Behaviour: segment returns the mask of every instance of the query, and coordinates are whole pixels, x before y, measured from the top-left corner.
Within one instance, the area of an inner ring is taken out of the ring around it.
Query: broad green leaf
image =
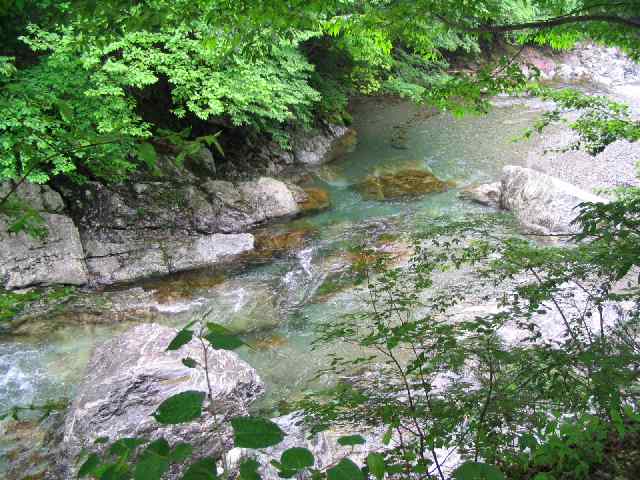
[[[96,453],[92,453],[83,464],[80,468],[78,474],[78,478],[82,478],[94,473],[97,468],[100,464],[100,458]]]
[[[284,439],[285,434],[278,425],[267,419],[259,417],[245,416],[247,417],[237,417],[231,420],[231,422],[234,432],[234,442],[236,447],[243,448],[252,448],[254,449],[265,448],[279,444]]]
[[[350,459],[344,458],[335,466],[327,470],[327,480],[365,480],[364,475],[358,466],[352,461]]]
[[[175,462],[182,462],[191,456],[193,452],[193,446],[187,443],[177,443],[174,447],[171,453],[171,460]]]
[[[255,459],[247,459],[241,463],[239,469],[240,477],[239,475],[240,480],[260,480],[261,478],[258,472],[260,465]]]
[[[202,414],[202,406],[206,396],[204,392],[194,391],[186,391],[169,398],[163,402],[153,414],[155,420],[162,424],[177,424],[190,422],[199,418]]]
[[[134,480],[160,480],[164,474],[169,470],[170,464],[170,447],[166,440],[160,439],[151,443],[142,454],[135,468],[134,475]]]
[[[393,433],[393,427],[390,426],[386,431],[383,437],[382,442],[385,445],[389,445],[392,439]]]
[[[143,440],[135,438],[124,438],[118,440],[111,445],[109,450],[109,454],[120,457],[123,456],[127,456],[133,453],[137,448],[139,446],[146,442]]]
[[[362,445],[366,443],[366,440],[360,435],[348,435],[350,436],[345,436],[341,437],[337,440],[339,445],[345,446],[349,446]]]
[[[167,348],[167,351],[174,351],[179,349],[183,346],[189,343],[192,339],[194,334],[192,330],[184,329],[179,331],[177,335],[172,340]]]
[[[280,462],[285,470],[290,470],[299,471],[314,465],[314,456],[312,452],[305,448],[291,448],[283,452]]]
[[[494,466],[482,463],[470,462],[466,462],[455,470],[454,475],[455,480],[505,480],[504,475]]]
[[[385,471],[385,463],[384,456],[378,453],[370,453],[367,458],[367,465],[371,474],[377,479],[380,480],[384,477]]]
[[[224,326],[213,323],[207,323],[208,334],[204,338],[216,349],[233,350],[245,344],[240,338]]]
[[[181,480],[217,480],[217,468],[215,459],[210,458],[206,458],[196,462],[189,467],[183,476]]]

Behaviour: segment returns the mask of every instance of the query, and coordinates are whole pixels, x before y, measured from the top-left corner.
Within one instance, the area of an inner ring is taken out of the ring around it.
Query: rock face
[[[567,82],[588,81],[608,86],[626,82],[634,82],[640,79],[640,66],[635,63],[618,48],[607,48],[588,43],[584,43],[569,52],[563,53],[546,52],[530,47],[525,48],[521,57],[525,62],[534,66],[539,69],[543,79],[553,79]]]
[[[514,166],[506,166],[503,171],[501,186],[501,208],[512,211],[524,226],[539,233],[569,233],[578,230],[571,223],[577,215],[576,207],[582,202],[607,202],[605,198],[597,196],[556,178],[531,169]]]
[[[46,231],[46,236],[40,239],[29,235],[25,232],[11,233],[7,230],[13,222],[9,217],[0,214],[0,287],[8,289],[17,289],[37,285],[48,285],[59,284],[82,285],[88,281],[87,270],[84,259],[84,254],[78,231],[72,220],[61,213],[64,209],[64,202],[59,194],[46,186],[23,184],[15,192],[16,197],[37,211],[43,220],[42,226]],[[9,185],[4,185],[0,190],[0,196],[4,196],[4,192],[8,192]]]
[[[305,135],[294,139],[294,157],[297,162],[305,165],[314,166],[321,165],[333,160],[342,153],[352,148],[356,141],[355,130],[343,126],[335,125],[330,125],[325,131],[312,136]]]
[[[236,183],[210,179],[200,186],[162,182],[138,183],[120,188],[108,188],[99,184],[91,184],[86,187],[76,209],[91,279],[95,284],[110,284],[135,281],[149,277],[205,267],[230,261],[254,248],[253,236],[242,232],[271,219],[297,215],[301,210],[294,197],[294,193],[283,181],[261,176],[258,180]]]
[[[250,234],[215,234],[211,235],[194,235],[155,240],[140,239],[133,236],[119,236],[118,241],[113,242],[85,239],[87,262],[93,283],[106,285],[141,280],[149,277],[197,269],[232,261],[241,255],[252,251],[254,247],[254,237]]]
[[[185,440],[194,445],[195,456],[218,455],[230,448],[233,442],[229,428],[221,423],[223,416],[247,415],[247,406],[263,392],[264,387],[255,370],[239,358],[235,353],[219,350],[209,352],[209,376],[213,393],[213,409],[217,417],[205,410],[202,417],[194,422],[172,426],[161,426],[151,415],[164,400],[183,391],[207,391],[207,382],[202,368],[189,369],[180,361],[188,356],[199,362],[203,361],[202,349],[195,340],[174,352],[166,352],[167,347],[176,334],[175,330],[154,324],[145,324],[133,329],[97,348],[87,369],[87,373],[66,416],[59,460],[63,478],[75,478],[73,465],[83,448],[95,448],[94,441],[102,436],[112,440],[127,437],[139,437],[151,440],[165,438],[171,445]]]
[[[430,172],[421,170],[407,169],[390,174],[376,175],[369,176],[355,188],[367,199],[374,200],[392,200],[407,197],[415,197],[430,193],[447,191],[448,187],[447,183],[440,180]]]

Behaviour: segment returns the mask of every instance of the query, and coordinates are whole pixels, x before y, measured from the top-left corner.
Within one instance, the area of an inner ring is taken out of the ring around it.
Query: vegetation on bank
[[[286,147],[290,131],[323,120],[349,120],[345,112],[349,95],[389,93],[457,112],[486,109],[491,94],[531,91],[555,100],[561,110],[545,115],[538,128],[559,119],[562,108],[585,112],[572,126],[581,134],[581,146],[595,153],[619,137],[637,141],[639,128],[623,106],[575,92],[554,92],[530,86],[514,59],[507,58],[472,73],[450,73],[449,61],[460,55],[475,56],[498,35],[517,45],[532,42],[565,48],[584,38],[622,47],[631,57],[640,58],[640,8],[635,1],[601,2],[594,0],[343,0],[269,1],[181,0],[101,1],[3,0],[0,4],[0,182],[13,182],[0,207],[7,211],[12,190],[22,182],[122,181],[139,168],[153,170],[158,143],[166,139],[186,152],[206,144],[224,149],[227,136],[269,136]],[[333,480],[375,478],[502,479],[571,480],[603,477],[614,466],[621,477],[633,479],[640,422],[638,376],[640,370],[637,279],[630,275],[640,259],[640,194],[630,187],[609,205],[583,205],[575,247],[539,247],[517,238],[500,238],[484,220],[471,219],[459,224],[432,225],[416,244],[416,255],[407,270],[369,263],[361,267],[370,301],[362,312],[322,326],[321,342],[348,341],[376,354],[359,358],[332,358],[330,372],[344,378],[334,389],[308,397],[300,404],[313,431],[339,426],[385,426],[384,448],[370,453],[363,469],[346,457],[323,471],[313,469],[314,454],[301,446],[290,449],[272,463],[284,478],[308,476]],[[216,459],[192,459],[189,445],[139,439],[99,439],[96,452],[81,460],[80,476],[102,479],[161,479],[175,463],[187,463],[183,479],[217,479]],[[472,266],[500,310],[454,321],[456,308],[464,305],[473,283],[439,292],[432,279],[439,270]],[[281,442],[285,434],[273,422],[256,416],[232,419],[236,446],[259,450]],[[160,404],[154,418],[163,425],[199,419],[211,392],[185,392]],[[207,349],[235,349],[244,342],[221,325],[193,323],[183,329],[168,348],[172,351],[195,337]],[[561,331],[549,339],[538,320],[549,313],[543,305],[552,306]],[[259,478],[257,462],[245,460],[238,474],[244,480]],[[508,341],[499,334],[507,323],[526,333]],[[25,298],[3,293],[2,304],[15,311]],[[343,445],[363,444],[368,439],[353,434],[340,440]],[[354,367],[376,374],[365,380],[348,376]],[[449,452],[461,454],[461,465],[448,471]],[[609,315],[610,302],[627,306],[624,314]],[[183,361],[187,368],[207,368],[188,358]]]

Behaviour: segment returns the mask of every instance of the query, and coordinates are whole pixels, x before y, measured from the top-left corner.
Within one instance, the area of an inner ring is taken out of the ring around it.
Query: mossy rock
[[[257,350],[271,350],[284,347],[288,344],[288,339],[284,336],[277,334],[273,334],[268,336],[260,338],[249,342],[250,345]]]
[[[225,275],[221,272],[201,271],[178,273],[171,278],[167,279],[161,279],[154,281],[150,281],[145,284],[145,289],[150,290],[154,290],[154,296],[157,302],[161,304],[172,304],[181,301],[192,299],[197,292],[203,290],[207,290],[222,284],[226,279]]]
[[[391,174],[375,175],[369,176],[362,182],[355,187],[362,195],[365,199],[381,201],[417,197],[432,193],[444,192],[449,189],[449,184],[439,179],[430,172],[421,170],[407,169]]]
[[[269,259],[274,256],[291,251],[302,249],[305,245],[307,239],[316,233],[316,228],[304,225],[297,228],[279,232],[268,229],[255,232],[255,250],[251,256],[259,259]]]
[[[320,188],[303,188],[306,195],[306,200],[298,203],[299,206],[303,213],[312,213],[321,211],[329,208],[331,204],[329,193],[327,191]]]

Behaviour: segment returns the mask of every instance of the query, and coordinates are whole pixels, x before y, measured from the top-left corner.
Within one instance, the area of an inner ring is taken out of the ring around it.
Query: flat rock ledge
[[[84,448],[95,452],[97,439],[106,437],[112,441],[127,437],[143,438],[152,441],[163,437],[172,445],[187,441],[193,445],[195,457],[219,456],[233,447],[232,434],[229,426],[223,419],[248,414],[247,407],[264,392],[264,385],[254,369],[232,352],[212,349],[208,354],[209,377],[213,396],[213,404],[207,405],[201,418],[186,424],[164,426],[155,421],[152,415],[163,401],[176,394],[187,391],[207,392],[207,380],[203,368],[188,369],[181,360],[188,357],[203,363],[203,353],[201,345],[195,339],[177,351],[167,352],[167,347],[178,332],[173,329],[155,324],[144,324],[134,328],[96,348],[87,369],[86,374],[66,415],[60,447],[54,454],[58,470],[56,479],[76,479],[78,465],[77,461]]]

